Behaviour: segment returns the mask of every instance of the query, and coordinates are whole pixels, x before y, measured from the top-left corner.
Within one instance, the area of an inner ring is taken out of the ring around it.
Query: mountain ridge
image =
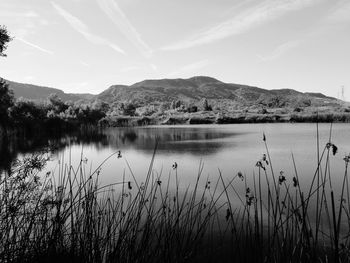
[[[320,93],[302,92],[291,89],[277,89],[269,90],[247,85],[230,83],[226,83],[210,77],[204,76],[196,76],[186,79],[156,79],[144,80],[128,86],[124,85],[112,85],[106,90],[97,95],[97,98],[108,103],[112,103],[115,101],[130,101],[141,105],[158,102],[168,102],[176,100],[181,100],[185,102],[197,101],[205,98],[209,100],[223,100],[242,105],[250,105],[278,98],[286,101],[280,105],[292,104],[296,100],[302,100],[309,99],[311,103],[319,105],[324,102],[327,104],[338,100]]]
[[[175,100],[179,100],[189,103],[194,101],[198,101],[204,98],[214,101],[226,101],[242,106],[246,105],[263,104],[275,106],[280,106],[291,105],[296,101],[308,99],[313,104],[321,105],[323,103],[334,103],[339,100],[320,93],[310,92],[302,92],[292,89],[275,89],[269,90],[247,85],[231,83],[226,83],[214,78],[206,76],[196,76],[186,79],[179,78],[173,79],[149,79],[138,82],[131,85],[112,85],[100,93],[95,95],[92,94],[66,93],[61,90],[47,87],[8,81],[10,89],[13,89],[16,98],[22,97],[33,100],[45,100],[50,94],[55,93],[64,101],[70,100],[74,102],[79,100],[86,101],[100,100],[107,103],[120,102],[132,102],[141,105],[156,103],[170,102]],[[277,102],[275,100],[282,100]]]
[[[13,90],[15,98],[20,98],[20,97],[31,100],[38,101],[46,100],[49,95],[54,93],[58,95],[63,101],[72,101],[74,102],[80,100],[88,100],[93,99],[94,95],[86,93],[66,93],[59,89],[43,86],[36,85],[32,84],[15,82],[16,81],[5,80],[9,84],[9,88]]]

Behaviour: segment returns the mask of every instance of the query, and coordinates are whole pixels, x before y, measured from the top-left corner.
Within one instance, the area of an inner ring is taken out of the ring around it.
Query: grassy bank
[[[331,140],[317,152],[318,164],[315,168],[311,185],[300,187],[297,166],[290,177],[274,171],[265,135],[263,136],[264,152],[261,159],[257,160],[254,174],[248,176],[239,173],[229,178],[219,173],[210,179],[202,174],[203,165],[199,167],[195,184],[186,188],[181,187],[175,163],[168,175],[153,170],[153,164],[156,153],[156,147],[143,181],[127,181],[124,176],[112,184],[103,186],[99,183],[106,162],[125,161],[133,178],[132,170],[121,152],[112,155],[93,171],[83,155],[79,164],[75,166],[60,161],[57,173],[44,173],[47,155],[32,156],[16,163],[10,172],[2,174],[0,180],[0,262],[212,262],[349,262],[350,192],[348,181],[348,167],[350,156],[345,156],[341,189],[333,189],[331,164],[333,155],[337,154],[337,147]]]
[[[266,113],[250,112],[224,113],[220,112],[207,112],[185,113],[174,112],[166,115],[160,115],[144,117],[128,116],[122,116],[106,117],[99,122],[100,125],[104,127],[123,127],[136,126],[159,125],[180,125],[203,124],[229,124],[252,123],[310,123],[323,122],[328,123],[333,122],[350,123],[350,113],[346,112],[322,112],[318,113],[312,112],[303,112],[297,113],[293,112],[289,113],[280,113],[271,111]]]

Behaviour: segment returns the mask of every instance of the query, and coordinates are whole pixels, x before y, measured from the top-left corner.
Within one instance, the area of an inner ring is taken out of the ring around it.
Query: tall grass
[[[318,142],[316,168],[310,185],[301,187],[298,170],[292,155],[294,167],[293,176],[289,177],[274,170],[266,136],[262,135],[266,151],[257,162],[254,174],[250,176],[239,173],[228,179],[219,170],[215,180],[203,176],[203,163],[200,164],[194,185],[183,188],[179,183],[176,162],[167,176],[153,170],[153,165],[156,154],[156,147],[143,181],[136,180],[129,163],[125,160],[133,181],[127,181],[125,176],[111,185],[100,185],[101,169],[105,162],[124,157],[121,152],[114,153],[93,171],[82,156],[77,167],[60,160],[58,174],[47,173],[43,176],[47,155],[32,156],[16,163],[10,173],[2,174],[0,181],[0,262],[212,262],[349,262],[350,197],[348,177],[348,167],[350,155],[344,157],[344,172],[340,189],[334,189],[332,183],[333,176],[331,166],[332,156],[337,154],[337,146],[333,144],[330,131],[329,142],[322,148]]]

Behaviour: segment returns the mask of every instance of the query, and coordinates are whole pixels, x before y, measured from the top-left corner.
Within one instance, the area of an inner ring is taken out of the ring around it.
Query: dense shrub
[[[0,127],[5,128],[5,127],[9,120],[9,109],[13,106],[14,102],[14,98],[13,91],[9,89],[8,85],[4,79],[0,78]],[[1,51],[0,49],[0,55],[1,53],[2,49]]]

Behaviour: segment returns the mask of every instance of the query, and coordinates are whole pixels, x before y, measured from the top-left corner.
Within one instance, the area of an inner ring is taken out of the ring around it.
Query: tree
[[[48,101],[51,106],[53,111],[58,114],[65,111],[68,107],[58,96],[56,93],[55,93],[48,95]]]
[[[134,116],[136,111],[136,107],[133,103],[129,102],[122,104],[122,107],[123,115],[130,116]]]
[[[8,84],[4,79],[0,78],[0,127],[4,128],[5,132],[6,130],[6,126],[8,126],[9,116],[9,108],[13,106],[14,104],[14,96],[13,91],[9,89],[9,85]]]
[[[92,102],[91,106],[93,110],[97,110],[103,112],[103,113],[107,113],[109,111],[110,107],[111,106],[107,103],[101,100],[97,99],[93,102]]]
[[[7,131],[6,127],[7,127],[9,119],[9,109],[14,103],[14,98],[13,91],[8,89],[8,85],[4,79],[0,78],[0,128],[4,128],[3,129],[6,136]],[[7,56],[4,53],[7,47],[7,43],[11,41],[11,38],[8,32],[6,27],[0,25],[0,56]]]
[[[47,110],[44,105],[36,104],[32,101],[23,98],[19,98],[10,109],[10,110],[9,114],[12,121],[16,126],[24,126],[22,127],[34,125],[36,123],[41,122],[45,119],[47,114]]]
[[[208,100],[206,98],[202,98],[204,99],[201,99],[200,104],[201,109],[204,111],[211,111],[212,109],[212,107],[208,104]]]
[[[7,43],[11,41],[12,39],[9,34],[6,27],[0,25],[0,56],[6,57],[5,56],[7,55],[3,52],[5,51],[7,47]]]

